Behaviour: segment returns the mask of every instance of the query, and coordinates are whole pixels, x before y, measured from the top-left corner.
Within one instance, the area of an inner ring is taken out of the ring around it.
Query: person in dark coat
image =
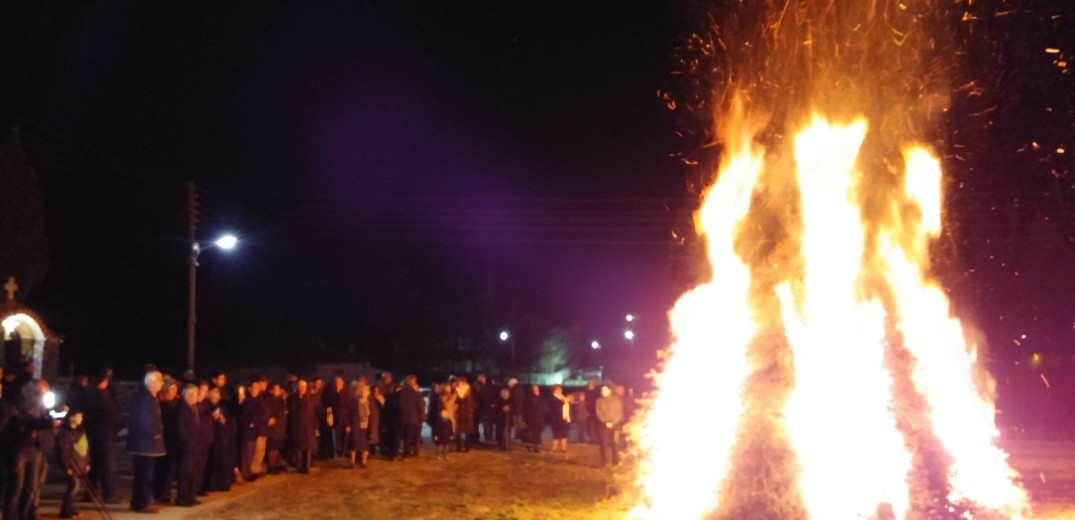
[[[522,413],[527,399],[527,390],[519,384],[517,378],[512,378],[508,380],[507,386],[511,393],[512,407],[513,412],[512,417],[513,421],[510,425],[510,430],[507,432],[509,437],[509,442],[516,439],[521,440],[523,433],[522,423],[523,419]]]
[[[363,469],[367,465],[371,436],[370,432],[378,426],[377,416],[378,410],[371,397],[371,390],[369,385],[356,385],[356,396],[347,400],[347,407],[343,409],[343,415],[341,421],[349,449],[350,465],[347,467],[354,467],[357,461]]]
[[[454,428],[456,408],[456,399],[453,388],[445,384],[438,400],[436,400],[437,406],[430,414],[432,418],[431,434],[438,459],[449,460],[448,449],[454,433]],[[431,395],[430,403],[434,402]]]
[[[455,388],[455,435],[458,452],[468,452],[470,444],[477,440],[476,436],[477,402],[472,388],[465,377],[458,377]]]
[[[166,455],[160,405],[156,397],[163,385],[163,375],[158,371],[152,370],[145,375],[143,388],[136,393],[132,399],[127,422],[128,428],[127,449],[132,455],[132,464],[134,477],[130,509],[137,512],[156,512],[150,505],[153,488],[153,472],[155,459]]]
[[[117,503],[114,483],[117,433],[121,420],[120,407],[111,388],[111,370],[105,370],[97,375],[94,383],[84,394],[81,400],[84,419],[84,428],[88,440],[92,465],[88,478],[89,484],[106,504]]]
[[[403,453],[398,458],[417,456],[422,424],[425,410],[425,403],[420,392],[417,377],[410,374],[406,379],[399,396],[399,420],[403,437]]]
[[[579,423],[580,442],[593,444],[599,440],[599,429],[600,423],[596,417],[596,402],[601,396],[601,390],[598,378],[591,378],[583,392],[585,393],[586,419],[585,423]]]
[[[14,467],[18,437],[21,432],[20,417],[16,409],[3,395],[4,390],[8,385],[0,385],[0,517],[8,512],[8,492],[14,480]],[[3,379],[3,369],[0,365],[0,379]]]
[[[494,397],[493,390],[490,386],[486,374],[481,374],[477,378],[473,388],[473,393],[475,402],[476,418],[476,425],[480,423],[481,429],[481,434],[480,441],[487,443],[494,442],[495,438],[493,427],[493,417]]]
[[[296,384],[296,392],[291,398],[289,406],[288,426],[296,454],[297,462],[297,472],[304,474],[309,473],[313,452],[317,449],[318,443],[317,439],[318,425],[316,410],[319,404],[312,395],[308,393],[308,385],[305,380],[299,379]]]
[[[12,458],[5,462],[10,477],[4,499],[4,510],[3,519],[36,518],[37,501],[42,483],[42,472],[47,470],[47,462],[43,460],[45,455],[42,450],[44,442],[56,443],[53,429],[60,424],[48,416],[42,401],[42,393],[38,381],[30,379],[20,390],[20,399],[10,400],[20,404],[12,406],[11,433],[8,445]]]
[[[39,454],[38,461],[31,483],[29,501],[29,508],[25,518],[36,518],[40,503],[40,494],[45,485],[50,461],[54,456],[56,444],[56,429],[61,425],[61,421],[53,421],[53,428],[43,429],[36,432],[35,437],[36,450]],[[46,379],[35,379],[25,387],[25,391],[27,399],[24,404],[26,415],[46,421],[52,421],[49,414],[54,411],[54,402],[45,403],[45,394],[51,394],[49,383]]]
[[[389,458],[394,458],[398,454],[400,435],[399,410],[399,387],[394,381],[392,374],[384,373],[380,393],[384,401],[382,406],[381,423],[381,445],[382,453]]]
[[[533,385],[530,389],[530,393],[524,402],[521,425],[523,442],[529,452],[537,453],[540,450],[541,440],[545,426],[546,406],[539,386]]]
[[[619,464],[619,451],[614,439],[615,432],[623,420],[623,411],[620,399],[616,397],[608,386],[603,386],[601,390],[601,396],[597,401],[595,408],[595,417],[598,422],[601,466],[607,465],[609,452],[611,453],[611,462],[614,466]]]
[[[333,459],[339,454],[343,439],[339,429],[341,425],[339,420],[347,395],[346,385],[343,377],[337,375],[333,380],[333,385],[321,394],[321,405],[324,411],[324,419],[321,424],[321,436],[319,458],[326,459]]]
[[[371,453],[375,451],[379,445],[381,433],[384,429],[381,425],[383,422],[384,397],[380,394],[381,389],[378,387],[370,387],[370,396],[369,400],[370,408],[370,416],[368,432],[368,451]]]
[[[496,402],[496,406],[493,411],[494,423],[496,427],[496,437],[499,451],[509,451],[511,442],[511,426],[514,412],[512,405],[511,392],[509,388],[505,387],[500,390]]]
[[[214,408],[208,399],[210,385],[208,381],[200,380],[198,386],[197,406],[200,417],[200,430],[205,450],[201,453],[198,465],[200,470],[196,482],[195,492],[197,496],[207,496],[209,492],[207,475],[209,454],[214,438]]]
[[[254,382],[248,387],[246,396],[240,406],[240,415],[239,434],[241,442],[240,471],[243,479],[251,482],[257,478],[253,471],[252,465],[254,461],[257,438],[265,435],[267,431],[268,413],[264,405],[265,401],[261,397],[260,383]]]
[[[57,457],[59,466],[65,477],[66,489],[61,504],[59,514],[60,518],[72,518],[79,516],[74,507],[75,496],[79,491],[80,484],[86,476],[87,472],[91,469],[89,443],[82,425],[83,413],[76,408],[71,408],[68,413],[66,423],[59,431],[57,437]]]
[[[206,489],[210,491],[228,491],[235,482],[235,470],[238,465],[238,460],[236,448],[237,434],[237,422],[231,407],[223,401],[220,387],[213,387],[208,394],[207,401],[211,408],[210,416],[212,420],[212,442],[209,448],[209,456],[207,460],[206,483]]]
[[[279,474],[284,468],[280,455],[283,448],[287,434],[288,408],[283,389],[279,383],[271,383],[270,388],[269,412],[270,418],[267,437],[267,470],[269,474]]]
[[[154,463],[154,500],[159,503],[171,503],[171,493],[179,471],[181,447],[180,443],[177,419],[178,407],[181,401],[177,382],[169,377],[158,396],[166,451],[165,455],[156,459]]]
[[[198,401],[198,387],[193,385],[186,385],[182,392],[182,400],[177,407],[177,416],[178,434],[180,442],[180,465],[177,478],[177,493],[175,505],[185,507],[190,507],[201,503],[194,498],[204,471],[201,465],[207,450],[201,423],[203,419]]]
[[[588,395],[585,391],[579,391],[572,394],[573,401],[572,406],[572,421],[575,425],[576,431],[576,443],[582,444],[587,442],[588,436],[587,432],[590,422],[590,417]]]

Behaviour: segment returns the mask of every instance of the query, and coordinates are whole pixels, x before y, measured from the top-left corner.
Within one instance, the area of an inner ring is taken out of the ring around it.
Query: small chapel
[[[33,363],[34,377],[54,380],[58,375],[60,337],[49,329],[43,319],[36,312],[15,300],[19,288],[15,278],[10,277],[3,286],[6,297],[0,304],[0,324],[2,328],[3,350],[3,365],[6,373],[14,373],[21,366],[28,362]]]

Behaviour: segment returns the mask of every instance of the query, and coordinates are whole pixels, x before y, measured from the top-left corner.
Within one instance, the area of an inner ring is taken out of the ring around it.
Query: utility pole
[[[190,248],[188,262],[188,312],[187,335],[187,370],[193,370],[195,365],[196,310],[196,272],[199,249],[196,237],[198,218],[198,202],[197,189],[194,182],[188,182],[188,222],[189,244]]]

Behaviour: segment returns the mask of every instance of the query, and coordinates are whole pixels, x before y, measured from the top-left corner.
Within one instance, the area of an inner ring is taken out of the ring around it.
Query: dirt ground
[[[419,459],[402,462],[372,459],[367,469],[344,469],[339,461],[323,462],[309,475],[285,474],[234,487],[229,493],[216,493],[204,499],[205,504],[191,509],[163,506],[157,516],[134,515],[126,511],[126,503],[110,507],[113,519],[152,518],[162,520],[255,520],[308,518],[322,520],[345,519],[473,519],[478,520],[623,519],[629,506],[621,488],[628,469],[606,470],[598,469],[596,447],[572,445],[570,454],[529,454],[519,446],[510,455],[480,448],[465,454],[452,453],[449,461],[438,461],[427,441]],[[1075,442],[1019,442],[1006,446],[1032,497],[1036,520],[1075,520]],[[42,518],[54,518],[60,491],[53,486],[45,496]],[[83,503],[84,519],[105,518]],[[122,480],[120,489],[129,490],[129,482]]]

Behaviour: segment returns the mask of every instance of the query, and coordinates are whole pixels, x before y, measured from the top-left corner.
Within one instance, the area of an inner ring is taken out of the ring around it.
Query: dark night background
[[[367,359],[387,368],[414,370],[458,337],[495,349],[498,330],[511,325],[523,349],[553,326],[572,327],[583,342],[598,338],[606,347],[586,361],[606,364],[627,357],[643,372],[666,341],[664,313],[691,281],[691,258],[672,236],[688,232],[696,197],[686,182],[711,163],[716,151],[690,127],[697,120],[669,109],[659,93],[683,96],[688,83],[677,76],[676,50],[693,31],[705,30],[710,2],[611,2],[518,1],[297,3],[193,2],[178,4],[7,2],[0,7],[0,130],[18,124],[28,161],[40,178],[50,252],[48,275],[27,299],[64,337],[63,365],[87,368],[107,363],[129,371],[148,361],[178,368],[185,353],[186,271],[186,181],[202,188],[200,239],[233,229],[242,239],[237,251],[204,253],[199,271],[199,366],[230,366],[295,359]],[[1075,59],[1075,10],[1069,1],[975,1],[971,18],[957,23],[964,50],[947,130],[948,230],[937,254],[942,276],[965,320],[983,332],[1007,424],[1019,424],[1016,410],[1056,427],[1075,386],[1075,86],[1068,60]],[[641,316],[634,350],[622,338],[624,313]]]

